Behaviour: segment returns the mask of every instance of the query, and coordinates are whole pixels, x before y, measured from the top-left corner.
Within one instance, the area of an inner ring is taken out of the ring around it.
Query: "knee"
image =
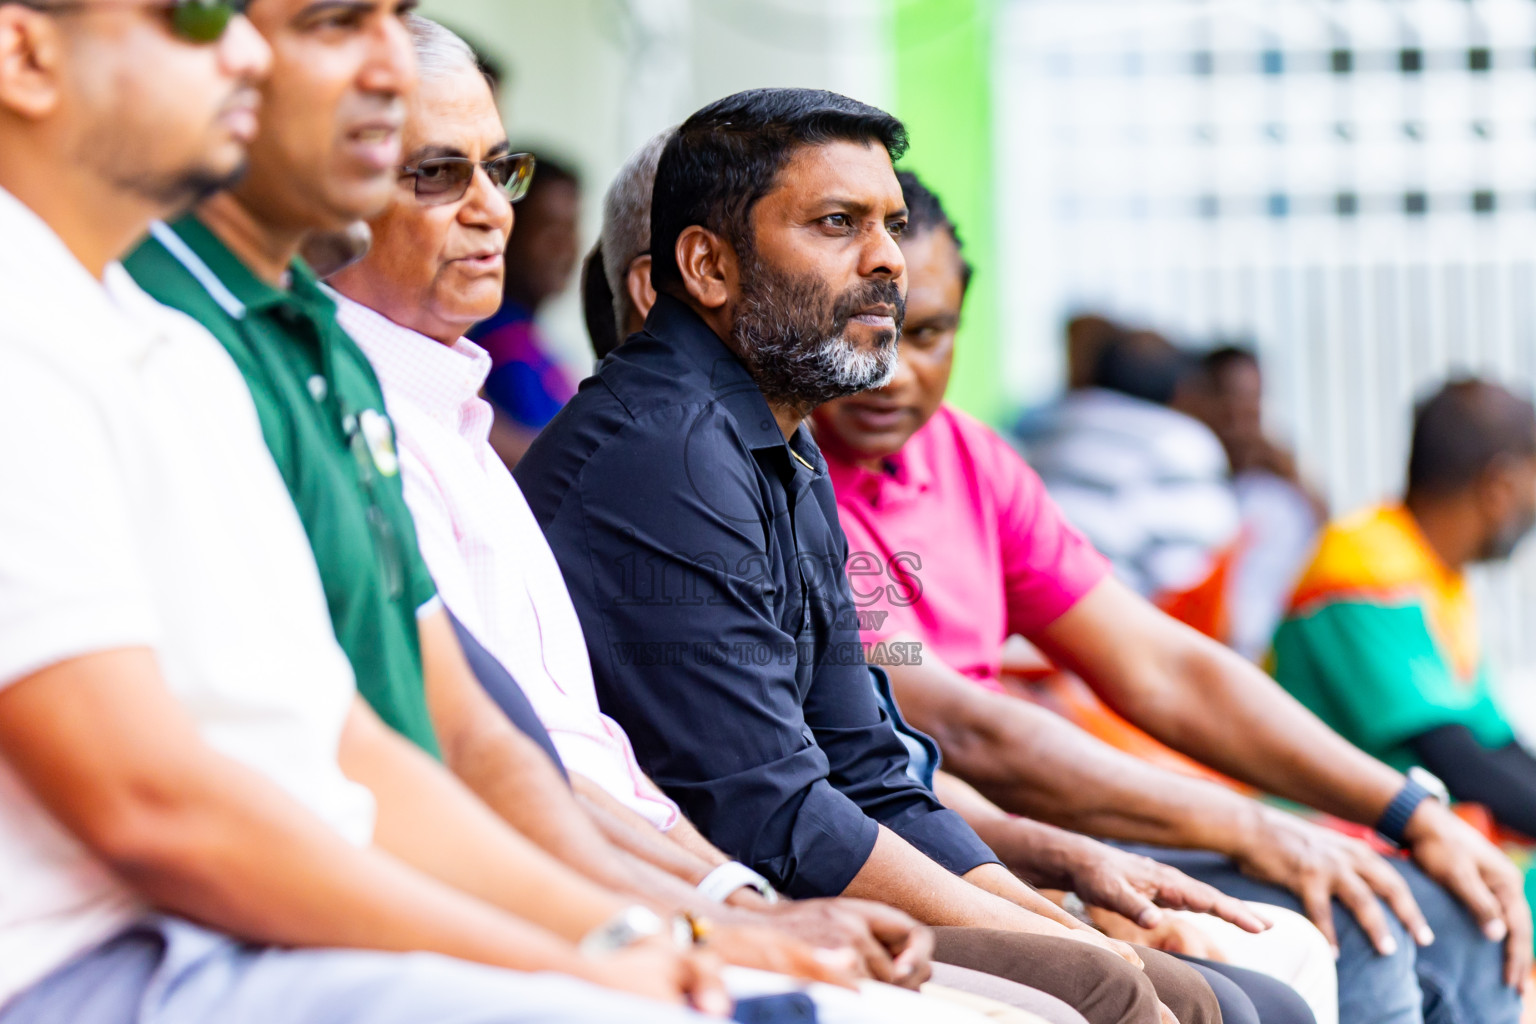
[[[1068,967],[1082,981],[1084,994],[1074,1007],[1092,1024],[1154,1024],[1160,1020],[1158,1009],[1159,993],[1148,975],[1113,953],[1082,943],[1067,943],[1081,949],[1072,950],[1075,962]],[[1220,1024],[1219,1012],[1216,1016],[1186,1019],[1180,1015],[1181,1024]]]
[[[1172,1011],[1181,1024],[1222,1024],[1223,1018],[1220,1001],[1208,982],[1193,968],[1166,954],[1137,947],[1145,965],[1145,975],[1153,987],[1157,998]]]

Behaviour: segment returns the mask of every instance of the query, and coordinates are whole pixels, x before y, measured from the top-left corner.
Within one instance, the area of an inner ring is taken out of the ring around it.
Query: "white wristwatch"
[[[734,893],[743,888],[751,888],[770,904],[778,902],[780,896],[765,877],[739,862],[731,861],[714,868],[697,886],[696,890],[701,896],[717,904],[723,903]]]

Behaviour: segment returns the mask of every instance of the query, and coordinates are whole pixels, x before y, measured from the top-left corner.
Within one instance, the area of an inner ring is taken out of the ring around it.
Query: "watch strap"
[[[1402,787],[1389,804],[1376,824],[1376,831],[1399,847],[1405,845],[1404,833],[1411,817],[1424,800],[1433,799],[1434,795],[1429,789],[1412,777],[1407,777]]]
[[[745,865],[735,861],[731,861],[714,868],[696,887],[700,895],[714,903],[724,903],[733,893],[743,888],[750,888],[757,892],[769,903],[778,902],[779,895],[765,877]]]

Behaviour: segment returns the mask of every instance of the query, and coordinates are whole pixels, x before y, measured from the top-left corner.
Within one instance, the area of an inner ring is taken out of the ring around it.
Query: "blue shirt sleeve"
[[[487,693],[514,725],[545,751],[562,774],[568,779],[568,774],[551,737],[522,689],[506,668],[479,642],[449,609],[447,613],[464,653],[469,667]]]

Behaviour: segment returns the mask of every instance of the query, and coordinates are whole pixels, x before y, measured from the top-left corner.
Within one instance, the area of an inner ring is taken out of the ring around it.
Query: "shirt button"
[[[325,377],[319,373],[309,377],[307,381],[307,388],[314,401],[319,402],[325,401],[328,391],[328,384]]]

